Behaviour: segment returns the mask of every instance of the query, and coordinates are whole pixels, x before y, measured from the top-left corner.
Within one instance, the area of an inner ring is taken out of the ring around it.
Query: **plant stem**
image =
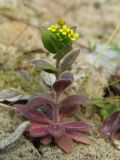
[[[58,81],[60,74],[60,60],[58,58],[56,61],[56,70],[57,68],[56,78]]]
[[[57,106],[53,108],[53,121],[54,123],[58,123],[59,121],[59,107]]]
[[[53,107],[53,119],[54,123],[58,123],[59,121],[59,94],[56,93],[55,102],[56,106]],[[56,80],[58,80],[60,76],[60,60],[58,59],[56,59],[56,67],[57,71],[56,76]]]

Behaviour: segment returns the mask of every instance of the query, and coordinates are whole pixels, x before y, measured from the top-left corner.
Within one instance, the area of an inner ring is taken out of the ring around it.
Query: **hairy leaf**
[[[57,143],[61,149],[67,153],[71,153],[72,150],[72,146],[73,142],[71,138],[69,137],[71,136],[65,135],[55,140],[56,144]]]
[[[73,49],[72,46],[72,41],[68,41],[61,51],[60,53],[62,54],[56,54],[54,57],[54,59],[59,59],[60,60],[61,59],[69,52]]]
[[[107,136],[111,136],[111,134],[119,130],[120,130],[120,111],[117,111],[113,113],[104,121],[102,128],[102,133]]]
[[[88,103],[88,98],[80,95],[69,95],[71,96],[67,96],[61,103],[61,105],[67,105],[65,106],[70,105],[75,105],[79,104],[79,105],[83,104],[84,105]]]
[[[81,142],[81,143],[90,144],[91,142],[88,138],[83,135],[83,134],[75,132],[70,132],[68,133],[67,133],[74,141]]]
[[[67,71],[65,72],[60,75],[60,79],[70,80],[73,81],[74,79],[73,74],[69,71]]]
[[[29,98],[29,96],[25,95],[11,89],[5,89],[1,91],[0,94],[0,102],[4,101],[15,102],[19,100],[28,100]]]
[[[49,107],[43,108],[42,112],[50,119],[52,120],[53,116],[53,108],[52,110],[51,106],[47,106]]]
[[[67,129],[72,130],[75,131],[73,130],[78,131],[85,131],[83,132],[88,131],[89,131],[91,127],[90,125],[81,121],[70,121],[72,122],[67,122],[63,123],[63,126]]]
[[[49,134],[48,133],[47,131],[48,125],[40,124],[32,123],[32,124],[29,128],[30,135],[34,137],[43,137]]]
[[[60,66],[62,70],[63,71],[69,69],[74,62],[78,56],[80,51],[80,49],[76,49],[78,50],[73,51],[68,55],[67,55],[63,61]]]
[[[46,71],[42,71],[41,73],[41,77],[43,81],[48,87],[52,87],[56,79],[56,76],[54,74],[45,72]]]
[[[28,100],[27,106],[29,107],[33,107],[42,105],[46,104],[50,104],[54,105],[54,103],[52,99],[52,97],[51,99],[49,95],[48,97],[46,96],[39,96],[35,97],[29,101]]]
[[[64,119],[65,117],[70,115],[78,109],[79,105],[64,105],[60,106],[60,115],[59,116],[60,120]]]
[[[51,120],[47,118],[44,114],[38,111],[34,108],[26,107],[25,105],[21,105],[17,104],[16,107],[18,111],[22,113],[25,117],[32,121],[40,123],[46,123],[50,124],[51,122]]]
[[[60,79],[62,80],[58,80],[53,84],[53,88],[58,94],[59,92],[59,94],[63,91],[71,84],[71,80]]]
[[[57,72],[56,71],[56,68],[47,62],[43,60],[35,60],[31,62],[33,63],[32,64],[38,69],[41,69],[48,72],[53,73]]]
[[[49,134],[53,137],[55,138],[59,138],[63,136],[65,133],[65,129],[62,125],[58,124],[51,124],[53,125],[49,125],[48,130]]]
[[[57,34],[50,31],[46,28],[44,28],[43,30],[42,28],[41,35],[42,41],[44,45],[45,48],[50,52],[54,54],[59,53],[61,53],[63,49],[70,41],[70,39],[68,38],[66,38],[62,40],[58,37],[60,36],[57,36]]]

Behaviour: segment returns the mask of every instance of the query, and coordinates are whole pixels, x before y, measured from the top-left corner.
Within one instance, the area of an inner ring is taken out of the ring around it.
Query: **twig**
[[[120,24],[117,26],[116,27],[113,31],[106,43],[107,45],[111,43],[109,42],[111,42],[113,38],[119,30],[120,28]]]
[[[10,109],[17,111],[16,108],[13,107],[2,103],[0,103],[0,109],[1,107],[4,108],[9,109],[12,110]]]
[[[12,134],[8,137],[0,141],[0,151],[4,150],[12,144],[16,142],[20,137],[25,130],[28,126],[29,124],[30,126],[30,122],[28,121],[26,121],[24,122],[18,126]]]

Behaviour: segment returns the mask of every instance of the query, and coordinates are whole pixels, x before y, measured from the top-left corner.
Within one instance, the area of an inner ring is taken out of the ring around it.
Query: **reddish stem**
[[[57,105],[53,107],[53,121],[56,123],[60,122],[59,121],[59,94],[56,93],[55,100],[55,104]],[[58,80],[60,75],[60,60],[57,59],[56,62],[56,67],[57,71],[56,76],[56,80]]]

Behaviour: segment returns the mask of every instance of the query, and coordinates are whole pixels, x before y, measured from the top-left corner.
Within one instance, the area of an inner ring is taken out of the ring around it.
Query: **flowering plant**
[[[80,50],[78,49],[71,52],[72,48],[72,41],[78,37],[78,33],[75,32],[75,27],[69,28],[65,23],[63,19],[59,19],[57,24],[51,26],[47,28],[44,28],[41,32],[42,41],[46,49],[51,53],[55,54],[54,58],[56,59],[56,67],[55,67],[47,62],[42,60],[38,60],[33,62],[34,65],[47,72],[55,73],[56,77],[56,81],[53,83],[51,92],[44,95],[40,95],[29,100],[26,105],[16,104],[17,110],[22,113],[25,117],[31,121],[31,125],[27,128],[26,132],[33,137],[39,137],[43,144],[48,144],[52,141],[54,141],[67,153],[71,153],[73,140],[87,144],[89,144],[90,140],[82,134],[88,132],[92,126],[81,121],[65,121],[64,118],[70,115],[78,109],[80,105],[84,105],[89,102],[88,98],[81,95],[71,95],[61,99],[61,96],[64,90],[68,88],[71,84],[74,78],[72,73],[68,70],[74,62],[79,54]]]

